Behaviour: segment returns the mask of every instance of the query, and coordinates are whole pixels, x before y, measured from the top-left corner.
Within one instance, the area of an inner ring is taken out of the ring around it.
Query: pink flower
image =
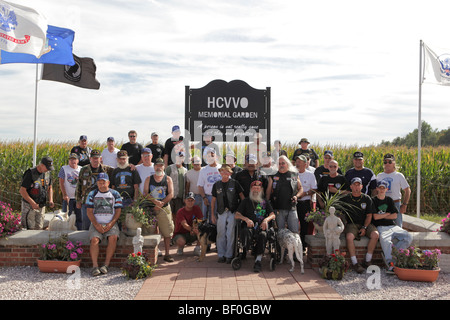
[[[72,252],[70,255],[70,258],[74,260],[77,259],[78,256],[76,252]]]

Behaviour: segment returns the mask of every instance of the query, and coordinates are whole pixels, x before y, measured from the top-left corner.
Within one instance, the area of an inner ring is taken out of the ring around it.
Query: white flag
[[[423,43],[425,55],[425,66],[424,70],[423,81],[426,82],[443,85],[450,85],[450,50],[446,50],[440,49],[439,54],[437,54],[426,45]]]
[[[8,52],[25,53],[34,55],[38,58],[45,52],[47,25],[47,21],[45,17],[40,14],[34,9],[11,3],[0,0],[0,49]]]

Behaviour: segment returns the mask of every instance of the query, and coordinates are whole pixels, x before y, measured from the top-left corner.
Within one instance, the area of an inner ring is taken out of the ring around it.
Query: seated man
[[[194,228],[193,227],[193,222],[196,218],[200,220],[204,218],[201,210],[199,206],[195,204],[195,195],[193,192],[189,192],[184,200],[185,204],[183,208],[179,209],[176,215],[175,229],[173,238],[174,242],[178,247],[177,254],[182,256],[184,247],[188,243],[193,243],[198,240],[198,236],[199,230]],[[200,253],[200,248],[198,243],[194,250],[194,254],[199,255]]]
[[[235,214],[235,219],[239,219],[245,222],[246,224],[241,230],[241,240],[245,249],[247,250],[252,242],[252,238],[256,238],[256,258],[254,266],[254,272],[260,272],[261,268],[261,261],[266,245],[269,228],[269,222],[276,217],[269,202],[264,200],[262,182],[258,180],[254,180],[251,184],[249,197],[245,198],[240,204]]]
[[[388,182],[382,180],[377,182],[377,196],[372,198],[376,212],[372,216],[372,223],[376,226],[380,236],[379,240],[383,251],[385,261],[388,267],[387,273],[393,273],[393,266],[389,266],[392,261],[392,245],[399,249],[405,249],[409,247],[412,241],[412,237],[409,232],[396,225],[395,221],[397,217],[398,211],[392,198],[386,196],[386,192],[389,186]]]
[[[91,223],[89,228],[90,248],[90,253],[93,264],[92,276],[95,276],[107,273],[110,261],[114,254],[118,237],[120,233],[117,222],[121,213],[122,203],[122,199],[117,191],[109,188],[109,176],[105,173],[101,171],[98,175],[97,182],[98,189],[91,191],[88,196],[86,201],[87,211],[87,215]],[[99,270],[98,266],[99,244],[106,237],[108,241],[106,252],[105,264]]]
[[[368,195],[362,193],[362,181],[358,176],[352,179],[350,187],[352,192],[343,197],[342,201],[347,204],[347,224],[344,230],[348,252],[349,252],[353,268],[358,273],[362,273],[365,271],[364,267],[368,267],[371,263],[372,256],[378,241],[379,235],[377,230],[371,222],[372,220],[372,215],[375,211],[372,200]],[[354,240],[358,240],[363,236],[367,236],[370,240],[367,247],[367,252],[364,266],[358,263],[356,256],[356,252]]]

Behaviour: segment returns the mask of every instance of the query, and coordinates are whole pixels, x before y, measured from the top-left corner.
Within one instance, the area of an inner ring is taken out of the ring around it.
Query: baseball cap
[[[329,156],[333,157],[333,152],[329,150],[327,150],[324,152],[324,156],[327,155],[331,155]]]
[[[107,173],[105,172],[100,172],[97,177],[97,181],[100,180],[102,180],[109,181],[109,177]]]
[[[115,141],[114,137],[109,137],[108,136],[107,141]]]
[[[164,160],[162,158],[158,158],[155,160],[155,164],[164,164]]]
[[[53,161],[52,157],[46,156],[41,159],[41,163],[44,164],[47,169],[51,171],[54,170]]]
[[[117,158],[128,158],[128,154],[126,150],[121,150],[117,152]]]
[[[351,180],[351,184],[357,183],[357,182],[361,184],[362,184],[362,182],[361,178],[357,177],[355,177]]]
[[[300,159],[300,160],[305,162],[305,164],[308,160],[305,155],[300,155],[296,157],[296,159]]]
[[[388,153],[384,155],[383,159],[390,159],[395,161],[395,158],[393,154],[389,153]]]
[[[193,164],[200,164],[202,163],[202,159],[201,161],[200,157],[196,156],[192,158],[194,159],[192,160]]]
[[[180,127],[177,125],[176,125],[172,127],[172,132],[179,131],[180,131]]]
[[[95,158],[97,158],[101,156],[101,154],[99,150],[95,149],[91,151],[90,156],[90,157]]]
[[[358,151],[354,153],[353,156],[354,159],[363,159],[363,153]]]
[[[151,137],[155,136],[159,136],[160,135],[156,132],[152,132],[151,135]]]
[[[192,192],[188,192],[187,196],[186,194],[186,199],[195,199],[195,194]]]
[[[69,159],[70,159],[74,158],[79,159],[79,158],[78,154],[74,153],[72,153],[69,155]]]
[[[142,153],[148,153],[152,154],[152,152],[150,148],[143,148],[141,152]]]
[[[85,135],[81,135],[79,139],[80,141],[83,140],[87,140],[87,136]]]
[[[253,154],[248,154],[246,157],[246,159],[248,163],[252,163],[256,164],[258,161],[257,162],[257,157]]]
[[[389,187],[389,183],[388,182],[384,180],[381,180],[377,182],[377,187],[379,187],[383,186],[383,187],[387,188]]]

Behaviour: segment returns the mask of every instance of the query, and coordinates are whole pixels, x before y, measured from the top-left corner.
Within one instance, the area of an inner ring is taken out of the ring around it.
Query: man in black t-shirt
[[[137,138],[137,133],[134,129],[128,132],[129,142],[125,143],[121,148],[121,150],[126,150],[129,158],[129,163],[134,166],[138,165],[138,164],[142,163],[141,156],[141,152],[143,148],[144,147],[140,144],[136,142]],[[134,170],[134,167],[131,168]]]
[[[323,199],[327,197],[331,197],[337,193],[344,194],[349,193],[347,189],[348,182],[344,176],[340,174],[338,170],[339,166],[337,161],[331,160],[329,163],[329,170],[330,170],[329,174],[322,176],[319,180],[317,184],[317,189],[320,194],[318,198],[319,207],[324,208],[325,204]]]
[[[358,176],[352,179],[350,187],[352,192],[342,198],[342,202],[346,203],[346,214],[347,224],[344,230],[348,250],[354,270],[358,273],[363,273],[366,267],[370,266],[373,253],[377,244],[379,236],[378,232],[372,222],[372,215],[375,211],[372,200],[368,195],[362,193],[362,181]],[[356,252],[354,240],[358,240],[363,236],[367,236],[370,240],[367,247],[367,252],[364,265],[359,264],[356,258]]]
[[[235,213],[235,218],[243,221],[246,224],[242,224],[241,233],[241,241],[246,251],[252,243],[252,239],[256,238],[256,245],[255,250],[256,257],[254,267],[254,272],[259,272],[261,269],[261,261],[266,245],[268,234],[274,228],[271,228],[269,222],[276,218],[269,201],[264,200],[263,193],[263,186],[261,181],[256,180],[251,183],[251,185],[249,197],[245,198],[239,205],[237,210]]]
[[[380,235],[380,244],[382,248],[385,262],[387,266],[387,273],[393,273],[393,268],[390,264],[392,261],[392,245],[399,249],[405,249],[409,247],[412,241],[412,237],[409,232],[396,225],[395,221],[397,217],[398,211],[392,198],[386,196],[386,192],[389,186],[388,181],[382,180],[377,182],[377,196],[372,198],[376,212],[372,216],[372,222],[377,229]],[[393,239],[396,239],[395,244],[394,243]]]
[[[332,160],[334,160],[333,152],[327,149],[324,153],[324,164],[320,166],[314,170],[314,174],[316,178],[316,181],[319,182],[320,178],[324,176],[329,175],[330,171],[329,165]],[[337,171],[339,174],[343,174],[340,168],[338,167]]]
[[[72,148],[70,152],[70,154],[74,153],[78,155],[79,157],[79,166],[84,166],[89,164],[90,162],[90,154],[92,150],[92,148],[88,147],[87,144],[87,136],[85,135],[81,135],[79,139],[79,145]]]
[[[128,153],[124,150],[120,150],[117,154],[117,167],[113,171],[111,177],[111,187],[120,193],[122,199],[123,207],[127,207],[132,205],[133,201],[137,199],[139,195],[139,186],[141,182],[142,182],[138,171],[136,170],[131,170],[131,167],[128,161]]]
[[[43,228],[45,208],[47,199],[50,207],[54,208],[53,198],[52,179],[49,171],[54,170],[53,161],[51,157],[46,156],[42,158],[40,164],[35,167],[26,170],[23,176],[21,186],[19,192],[22,197],[21,205],[22,207],[22,227],[28,229],[34,229],[38,230]]]
[[[319,164],[319,158],[315,150],[311,148],[312,149],[308,149],[308,146],[310,143],[307,138],[302,138],[299,143],[301,147],[295,150],[291,160],[295,163],[297,157],[304,154],[306,155],[307,154],[311,160],[310,165],[315,168],[318,168]]]
[[[151,143],[146,146],[146,148],[148,148],[152,151],[152,155],[153,155],[151,162],[155,163],[156,159],[161,158],[163,158],[164,154],[164,147],[163,145],[159,143],[159,136],[157,132],[153,132],[151,135],[151,137],[152,143]]]

